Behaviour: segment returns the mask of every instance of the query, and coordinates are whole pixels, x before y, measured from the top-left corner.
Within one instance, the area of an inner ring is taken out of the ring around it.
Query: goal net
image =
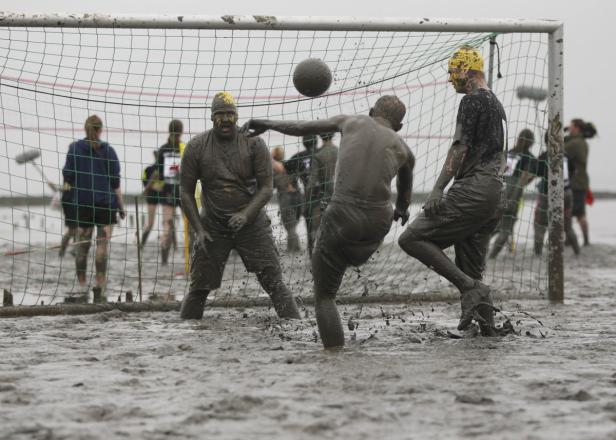
[[[228,91],[237,99],[240,125],[249,118],[296,120],[324,118],[339,114],[365,114],[380,95],[395,94],[406,104],[407,112],[401,133],[416,157],[411,220],[420,211],[424,194],[430,191],[450,146],[460,97],[447,82],[447,60],[455,49],[465,43],[481,49],[486,61],[486,74],[508,114],[508,142],[511,149],[519,132],[527,127],[534,132],[535,142],[530,151],[536,156],[546,147],[542,137],[547,125],[547,102],[518,98],[516,90],[521,86],[543,89],[548,88],[548,33],[434,32],[347,30],[285,30],[265,26],[261,29],[245,29],[220,26],[216,29],[160,28],[153,27],[69,27],[13,26],[0,24],[0,287],[13,293],[16,304],[56,304],[78,289],[71,243],[63,259],[58,256],[58,246],[65,229],[62,212],[51,201],[54,194],[41,175],[60,187],[69,143],[84,137],[83,123],[90,114],[100,115],[104,125],[103,137],[117,152],[121,167],[121,188],[125,195],[127,215],[113,230],[108,263],[107,297],[111,301],[138,290],[139,278],[136,227],[147,222],[147,207],[142,194],[142,171],[153,162],[153,152],[167,141],[169,121],[179,118],[184,124],[183,142],[211,127],[209,105],[218,91]],[[453,292],[449,283],[400,250],[396,240],[404,228],[395,222],[381,247],[364,267],[348,270],[339,292],[342,296],[371,298]],[[488,261],[485,280],[494,287],[509,294],[540,295],[546,289],[546,258],[533,253],[535,207],[537,196],[536,180],[523,188],[513,232],[499,256]],[[177,244],[165,266],[161,264],[159,239],[162,229],[161,207],[157,207],[153,231],[141,254],[143,298],[175,296],[179,300],[187,291],[185,227],[178,209],[176,225]],[[286,252],[286,237],[275,198],[266,207],[280,255],[284,279],[295,295],[309,298],[312,288],[304,218],[298,223],[302,252]],[[293,87],[292,72],[296,64],[309,57],[323,59],[333,73],[333,83],[325,95],[315,98],[302,97]],[[247,273],[240,258],[232,253],[227,263],[221,288],[210,296],[216,299],[257,299],[265,295],[252,274]],[[262,136],[270,148],[282,145],[287,159],[302,149],[301,139],[269,132]],[[34,148],[42,155],[31,163],[16,163],[15,157]],[[94,284],[94,244],[89,253],[87,274],[90,287]]]

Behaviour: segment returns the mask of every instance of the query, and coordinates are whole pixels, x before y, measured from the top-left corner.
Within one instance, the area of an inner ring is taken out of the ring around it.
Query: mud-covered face
[[[466,93],[468,82],[468,71],[463,69],[455,68],[450,68],[448,72],[449,74],[448,82],[452,84],[457,93]]]
[[[212,116],[213,126],[214,131],[216,135],[222,138],[230,138],[234,136],[237,128],[236,123],[237,125],[238,116],[236,111],[229,109],[225,110],[219,110],[215,112]]]

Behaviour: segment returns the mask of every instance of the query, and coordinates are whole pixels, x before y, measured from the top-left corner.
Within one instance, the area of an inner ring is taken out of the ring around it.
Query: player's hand
[[[443,191],[435,187],[428,197],[423,207],[425,215],[428,217],[432,217],[440,214],[440,204],[442,200]]]
[[[124,220],[126,217],[126,213],[124,209],[124,207],[120,207],[118,212],[121,219]]]
[[[197,240],[196,244],[202,249],[203,249],[205,252],[207,240],[208,241],[212,242],[213,240],[210,234],[206,230],[202,230],[197,233]]]
[[[263,121],[255,119],[249,119],[240,129],[240,133],[245,134],[249,137],[257,136],[263,133],[269,129],[266,126]]]
[[[402,227],[403,226],[408,222],[410,215],[408,209],[404,210],[396,208],[394,211],[394,216],[393,218],[394,222],[398,220],[402,221],[401,222]]]
[[[244,213],[240,212],[235,214],[229,219],[228,224],[228,225],[232,230],[237,231],[244,227],[248,221],[247,217]]]

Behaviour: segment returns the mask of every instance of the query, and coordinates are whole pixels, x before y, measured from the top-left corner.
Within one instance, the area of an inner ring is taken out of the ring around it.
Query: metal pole
[[[138,197],[135,197],[135,206],[136,224],[137,246],[138,271],[138,287],[139,301],[142,302],[142,275],[141,252],[141,246],[139,213]]]
[[[233,15],[214,16],[200,15],[143,15],[86,13],[82,14],[60,13],[39,14],[0,12],[0,26],[92,28],[144,28],[167,29],[213,29],[256,30],[312,30],[348,31],[431,32],[494,32],[498,33],[519,32],[542,33],[555,31],[562,22],[545,19],[461,19],[457,18],[387,17],[380,18],[345,16],[332,17],[318,16],[299,17],[295,16]]]
[[[491,36],[489,40],[489,53],[488,76],[487,86],[492,90],[493,82],[494,58],[495,46],[496,45],[495,36]]]
[[[564,239],[564,197],[563,174],[563,156],[564,152],[563,137],[563,25],[549,35],[548,47],[549,51],[549,77],[548,82],[549,92],[548,115],[549,124],[548,149],[548,159],[549,163],[548,176],[548,228],[549,232],[548,261],[548,297],[551,302],[562,303],[564,299],[564,276],[563,261]]]

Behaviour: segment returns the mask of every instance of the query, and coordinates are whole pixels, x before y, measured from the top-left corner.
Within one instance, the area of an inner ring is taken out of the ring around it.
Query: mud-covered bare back
[[[339,151],[334,193],[332,201],[350,202],[366,206],[383,206],[391,204],[391,182],[403,165],[408,162],[411,153],[408,147],[400,137],[391,129],[369,116],[357,115],[359,116],[348,117],[341,128],[342,138]]]

